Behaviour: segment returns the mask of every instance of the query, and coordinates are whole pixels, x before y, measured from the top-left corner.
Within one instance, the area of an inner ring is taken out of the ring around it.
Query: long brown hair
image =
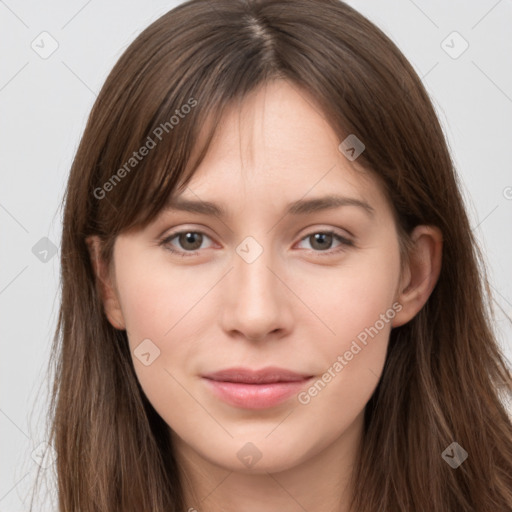
[[[206,152],[224,109],[272,79],[284,79],[313,98],[341,140],[353,133],[367,146],[357,161],[384,184],[404,243],[414,226],[425,224],[438,226],[444,237],[442,270],[437,285],[423,309],[407,324],[392,330],[383,375],[365,410],[364,436],[354,473],[353,510],[358,512],[435,510],[440,511],[512,511],[512,424],[499,393],[511,394],[510,374],[493,332],[489,287],[459,190],[458,180],[441,127],[423,83],[395,44],[379,28],[339,0],[190,0],[164,15],[142,32],[120,58],[107,79],[93,107],[71,169],[65,199],[61,253],[62,300],[50,363],[55,374],[50,410],[52,441],[58,457],[56,465],[60,512],[169,511],[185,510],[179,471],[168,436],[168,427],[146,399],[135,374],[125,331],[116,330],[106,319],[85,238],[97,234],[103,242],[102,257],[110,263],[115,236],[130,229],[144,227],[159,213],[170,195],[188,182]],[[470,454],[456,470],[443,461],[442,453],[454,440]],[[143,159],[132,156],[143,146],[149,149]],[[206,129],[205,143],[199,148],[198,133]]]

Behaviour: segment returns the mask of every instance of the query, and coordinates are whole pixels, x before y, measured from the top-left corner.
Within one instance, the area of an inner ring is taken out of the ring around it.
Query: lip
[[[267,409],[278,405],[285,401],[293,395],[297,394],[313,376],[275,367],[270,367],[259,370],[253,370],[245,368],[232,368],[201,376],[209,388],[217,397],[234,406],[247,409]]]

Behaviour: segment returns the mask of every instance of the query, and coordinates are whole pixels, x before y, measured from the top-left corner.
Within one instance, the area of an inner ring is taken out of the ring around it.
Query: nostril
[[[270,334],[273,334],[280,331],[280,330],[281,329],[277,328],[273,330],[266,335],[264,335],[256,337],[246,335],[246,337],[249,341],[253,341],[255,342],[263,340],[264,338]]]

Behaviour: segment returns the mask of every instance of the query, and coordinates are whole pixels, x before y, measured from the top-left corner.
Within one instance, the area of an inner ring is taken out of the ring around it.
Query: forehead
[[[286,80],[277,80],[258,87],[237,103],[233,103],[225,110],[219,123],[215,130],[215,134],[208,156],[211,161],[217,161],[233,157],[238,158],[241,169],[251,169],[288,167],[293,164],[298,168],[305,167],[301,163],[307,158],[305,165],[309,166],[312,160],[322,161],[337,155],[338,138],[311,96]]]
[[[286,203],[290,213],[306,213],[331,205],[343,203],[361,207],[369,213],[376,211],[371,203],[382,202],[383,195],[377,180],[354,161],[349,161],[339,149],[340,139],[325,118],[315,101],[308,94],[284,80],[268,83],[252,92],[239,103],[232,105],[224,111],[206,155],[184,190],[175,193],[169,200],[169,205],[177,205],[176,197],[187,201],[187,207],[220,216],[227,215],[229,205],[235,206],[239,200],[246,202],[253,201],[265,205]],[[194,203],[205,203],[210,200],[216,204],[203,205]],[[183,207],[186,201],[180,201]]]

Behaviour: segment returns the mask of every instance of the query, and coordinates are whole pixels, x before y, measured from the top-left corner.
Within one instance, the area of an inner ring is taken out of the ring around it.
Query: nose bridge
[[[282,284],[275,274],[276,259],[270,245],[270,239],[268,235],[261,244],[255,237],[248,236],[236,248],[233,264],[234,269],[230,272],[228,292],[231,298],[227,301],[227,307],[224,312],[225,328],[229,330],[235,329],[249,338],[262,338],[276,329],[284,327],[286,320],[284,312],[286,308],[286,299]]]
[[[233,279],[239,288],[236,292],[242,305],[248,303],[254,311],[256,309],[263,309],[267,304],[269,307],[279,293],[275,275],[268,269],[273,267],[275,259],[273,256],[273,252],[269,244],[270,237],[266,237],[262,243],[258,242],[254,237],[250,236],[240,243],[236,250],[237,254],[234,265],[234,272]]]

